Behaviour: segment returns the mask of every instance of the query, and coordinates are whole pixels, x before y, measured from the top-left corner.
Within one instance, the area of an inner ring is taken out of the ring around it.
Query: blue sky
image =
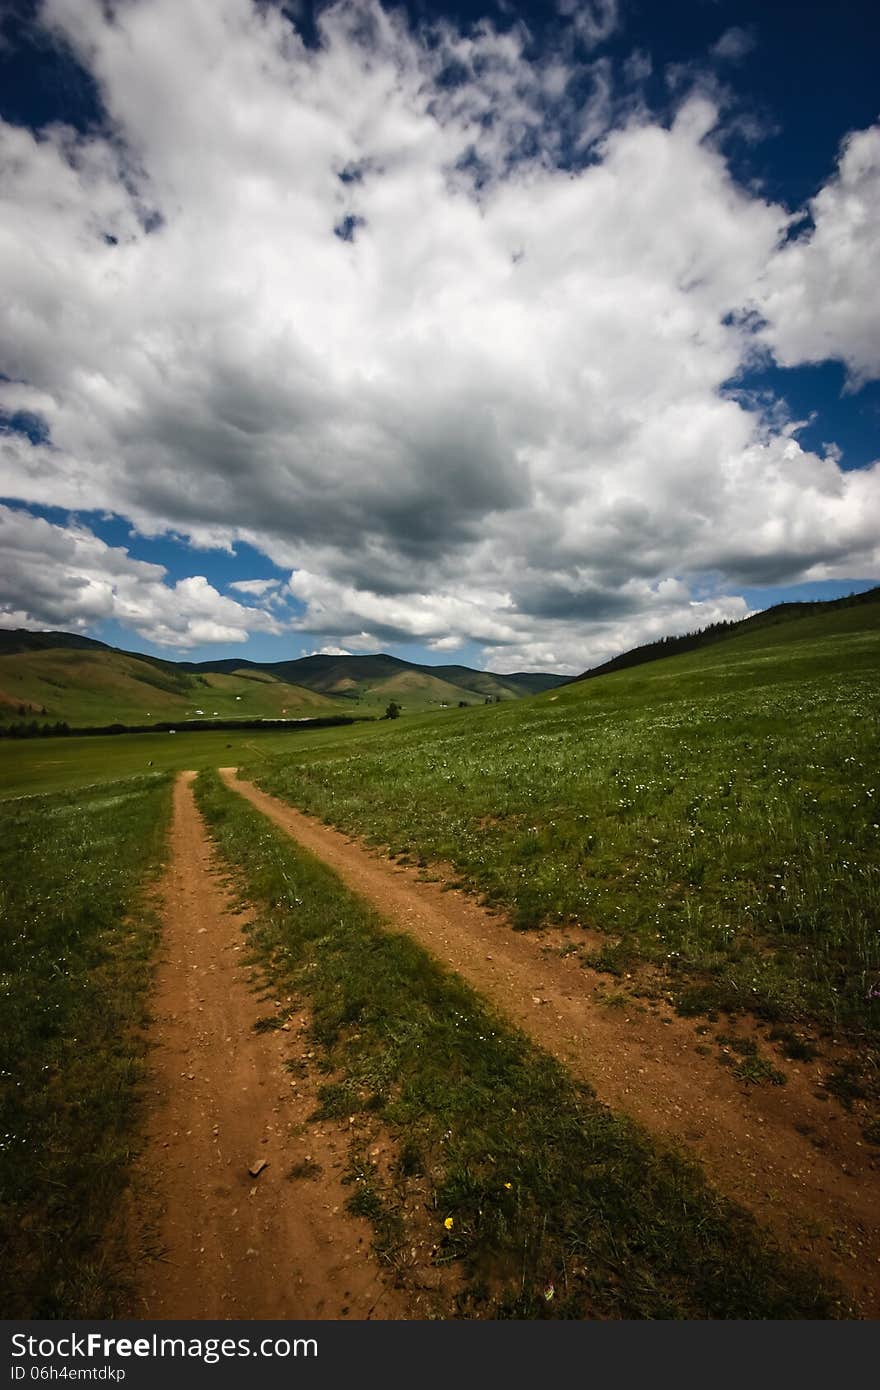
[[[97,0],[7,6],[0,31],[0,166],[6,238],[0,246],[0,531],[0,623],[84,631],[131,648],[196,659],[237,654],[271,660],[316,650],[386,650],[421,660],[514,669],[580,670],[637,643],[793,597],[831,597],[878,582],[880,521],[880,134],[875,66],[879,23],[869,5],[581,0],[535,5],[262,5],[246,0],[124,0],[111,18]]]

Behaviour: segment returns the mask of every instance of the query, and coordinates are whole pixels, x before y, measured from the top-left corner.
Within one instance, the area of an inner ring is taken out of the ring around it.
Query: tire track
[[[131,1316],[155,1318],[365,1319],[409,1317],[405,1296],[387,1284],[372,1256],[370,1224],[344,1212],[346,1192],[339,1179],[347,1152],[344,1138],[309,1120],[318,1098],[308,1078],[293,1081],[283,1062],[297,1044],[298,1057],[306,1044],[296,1036],[308,1019],[292,1017],[284,1030],[254,1031],[254,1023],[274,1007],[257,996],[242,929],[249,917],[236,910],[212,860],[212,847],[194,800],[192,772],[180,774],[175,786],[170,863],[163,888],[164,946],[154,988],[150,1087],[154,1095],[144,1152],[136,1164],[127,1208],[137,1293]],[[323,1172],[320,1181],[291,1181],[285,1174],[305,1158]]]
[[[393,926],[409,933],[438,959],[456,971],[539,1044],[594,1087],[600,1099],[699,1159],[713,1185],[741,1204],[849,1292],[867,1317],[880,1316],[880,1239],[877,1231],[878,1189],[876,1168],[852,1118],[816,1094],[816,1067],[793,1066],[784,1087],[744,1087],[714,1057],[697,1054],[695,1026],[663,1006],[637,1014],[635,1004],[626,1017],[597,1003],[591,994],[601,979],[570,958],[543,952],[541,936],[514,932],[503,920],[486,912],[473,897],[420,879],[416,871],[389,863],[335,830],[237,778],[235,769],[220,769],[224,782],[334,870],[352,890],[372,903]]]

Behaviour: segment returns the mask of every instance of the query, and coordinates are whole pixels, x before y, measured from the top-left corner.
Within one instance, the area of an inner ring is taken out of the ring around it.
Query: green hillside
[[[36,719],[38,723],[64,721],[74,726],[100,726],[115,722],[140,724],[164,720],[218,716],[223,718],[298,717],[339,712],[335,704],[317,692],[293,686],[260,671],[234,670],[228,673],[189,673],[170,663],[158,663],[96,644],[63,646],[35,646],[0,655],[0,721],[7,724]]]
[[[465,700],[469,703],[479,703],[484,697],[478,692],[470,691],[417,669],[404,669],[373,685],[361,687],[359,697],[362,702],[376,701],[384,706],[389,699],[394,699],[405,712],[418,709],[456,706],[460,701]]]
[[[207,717],[301,717],[322,713],[380,715],[393,698],[407,714],[522,697],[563,683],[567,678],[543,673],[523,673],[503,677],[461,666],[435,667],[411,663],[386,654],[362,656],[319,655],[264,664],[236,657],[208,662],[174,662],[149,655],[122,651],[80,634],[0,631],[0,722],[64,720],[74,726],[148,722],[152,719],[198,717],[197,709]]]
[[[502,699],[517,698],[555,687],[565,682],[567,678],[545,673],[518,673],[507,675],[476,671],[471,668],[457,665],[446,665],[429,668],[422,668],[464,690],[476,692],[480,696],[492,696]]]
[[[462,689],[434,675],[430,668],[420,668],[391,656],[381,654],[373,656],[339,657],[318,655],[280,663],[262,668],[347,705],[360,706],[363,713],[381,713],[393,697],[408,712],[457,704],[465,695]],[[483,698],[473,690],[469,695],[474,704]]]
[[[519,673],[500,675],[459,665],[433,666],[409,662],[387,654],[365,655],[315,655],[273,663],[246,663],[251,667],[330,696],[365,706],[365,713],[386,706],[389,697],[400,700],[406,713],[459,704],[462,700],[470,704],[485,703],[488,697],[496,700],[517,699],[564,684],[569,678],[549,673]],[[231,669],[233,662],[183,664],[183,669],[198,671]]]
[[[572,927],[569,946],[631,988],[668,994],[684,1009],[752,1011],[777,1025],[879,1031],[880,925],[880,739],[880,604],[867,602],[751,626],[714,645],[555,690],[530,701],[476,709],[449,723],[436,718],[388,726],[382,739],[340,738],[251,769],[263,786],[327,820],[420,860],[452,863],[465,883],[509,911],[521,929],[553,922]],[[598,932],[605,944],[598,951],[586,943]]]
[[[110,651],[115,650],[107,644],[80,634],[56,631],[44,632],[37,632],[26,629],[0,629],[0,655],[6,655],[50,649],[66,648],[79,650]]]
[[[718,642],[753,634],[782,625],[787,632],[792,621],[813,617],[822,622],[827,613],[880,603],[880,586],[865,592],[827,601],[783,603],[758,612],[740,620],[715,623],[696,631],[664,638],[629,650],[574,678],[578,682],[709,646]],[[807,637],[811,631],[808,626],[801,629],[802,636]]]

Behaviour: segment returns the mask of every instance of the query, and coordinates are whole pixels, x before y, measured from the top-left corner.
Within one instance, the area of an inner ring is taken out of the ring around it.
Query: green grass
[[[731,1066],[737,1079],[756,1086],[765,1085],[779,1086],[787,1083],[787,1076],[775,1067],[766,1057],[762,1056],[754,1039],[722,1034],[717,1034],[716,1041],[722,1047],[718,1058],[722,1064]]]
[[[327,715],[379,716],[393,697],[408,715],[449,707],[482,704],[487,694],[516,699],[527,690],[523,685],[510,686],[485,673],[473,673],[475,688],[465,688],[443,678],[441,671],[417,670],[385,657],[367,658],[369,672],[362,672],[358,660],[327,658],[328,672],[302,671],[308,685],[298,685],[299,662],[281,663],[282,669],[234,668],[217,671],[187,671],[172,663],[161,664],[110,648],[86,648],[64,645],[66,634],[55,635],[61,645],[0,652],[0,728],[22,722],[53,723],[62,720],[75,727],[100,727],[115,723],[138,725],[197,717],[196,711],[225,718],[294,718]]]
[[[876,1034],[880,1002],[868,994],[880,975],[880,839],[878,707],[880,664],[880,604],[800,618],[726,640],[703,650],[570,686],[531,701],[472,711],[445,727],[439,719],[388,726],[382,740],[339,740],[321,747],[304,745],[244,770],[268,790],[346,830],[414,858],[451,863],[464,883],[509,912],[520,929],[551,922],[581,924],[609,935],[599,962],[611,970],[649,965],[684,1012],[750,1010],[773,1022]]]
[[[0,1306],[4,1317],[96,1318],[114,1315],[124,1253],[114,1248],[112,1236],[116,1202],[125,1183],[134,1138],[137,1092],[144,1043],[139,1033],[157,926],[142,896],[160,861],[170,801],[170,781],[156,774],[71,795],[37,797],[0,806],[0,895],[3,923],[0,938],[0,1182]]]
[[[112,650],[95,651],[57,648],[0,655],[0,726],[21,720],[54,723],[60,719],[75,727],[104,726],[112,723],[143,724],[195,717],[198,708],[209,718],[216,712],[221,718],[306,717],[346,712],[317,692],[284,683],[260,671],[237,673],[191,673]]]
[[[846,1311],[806,1268],[779,1252],[745,1214],[707,1189],[694,1165],[657,1147],[636,1125],[609,1112],[551,1058],[533,1046],[409,938],[392,932],[328,870],[209,773],[197,780],[198,799],[216,843],[257,914],[248,932],[275,988],[309,1004],[311,1039],[323,1075],[320,1119],[343,1121],[352,1136],[349,1160],[350,1208],[373,1222],[377,1253],[391,1266],[404,1262],[425,1221],[434,1264],[456,1264],[465,1282],[453,1313],[464,1316],[681,1318],[825,1317]],[[381,1131],[393,1137],[394,1160],[382,1167],[371,1155]]]
[[[171,771],[253,763],[269,755],[288,755],[300,740],[308,739],[312,748],[334,748],[339,742],[341,733],[379,736],[388,725],[365,725],[285,733],[264,730],[188,732],[58,738],[37,738],[19,741],[0,740],[0,799],[80,787],[143,773],[153,770]]]

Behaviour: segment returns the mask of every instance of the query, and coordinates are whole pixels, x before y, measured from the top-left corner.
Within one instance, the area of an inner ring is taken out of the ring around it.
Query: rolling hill
[[[123,651],[82,635],[59,632],[39,633],[19,629],[0,632],[0,721],[64,721],[77,727],[191,718],[299,718],[331,714],[379,715],[393,698],[407,713],[496,700],[513,700],[563,683],[566,677],[537,673],[502,676],[455,665],[435,667],[410,663],[389,655],[359,656],[318,655],[268,664],[233,658],[211,662],[174,662],[144,654]]]
[[[594,678],[702,648],[724,641],[776,627],[780,624],[786,625],[785,637],[798,630],[786,627],[794,620],[813,618],[821,621],[824,615],[846,609],[859,609],[864,605],[880,605],[880,586],[862,593],[849,595],[835,600],[808,602],[792,602],[776,605],[734,622],[720,622],[690,633],[665,637],[629,650],[571,679],[569,684]],[[857,615],[852,618],[850,626],[861,626],[861,618]],[[808,627],[798,629],[807,638],[813,630]]]
[[[318,692],[298,687],[261,671],[233,669],[227,672],[189,673],[172,663],[157,662],[84,639],[62,641],[71,634],[3,634],[0,643],[0,721],[66,722],[75,727],[99,726],[111,723],[139,724],[200,717],[297,718],[338,713],[336,704]]]
[[[320,654],[268,663],[236,658],[202,662],[175,661],[114,648],[96,639],[72,633],[0,629],[0,723],[37,720],[82,726],[192,718],[301,718],[332,714],[380,715],[392,699],[408,714],[492,702],[513,702],[532,695],[545,695],[624,671],[723,647],[733,656],[746,645],[821,638],[833,613],[835,631],[858,631],[880,618],[879,586],[864,593],[826,602],[781,604],[732,623],[715,624],[700,631],[669,637],[632,649],[576,677],[541,672],[501,674],[454,664],[433,666],[409,662],[387,654],[361,655]],[[673,668],[683,676],[688,663]]]
[[[408,662],[387,654],[365,655],[315,655],[273,663],[242,663],[318,692],[369,706],[385,705],[393,697],[409,709],[429,709],[465,702],[482,704],[489,698],[500,700],[517,699],[564,684],[568,677],[547,673],[520,673],[502,675],[458,665],[433,666]],[[228,669],[236,662],[181,664],[182,668],[195,671]]]

